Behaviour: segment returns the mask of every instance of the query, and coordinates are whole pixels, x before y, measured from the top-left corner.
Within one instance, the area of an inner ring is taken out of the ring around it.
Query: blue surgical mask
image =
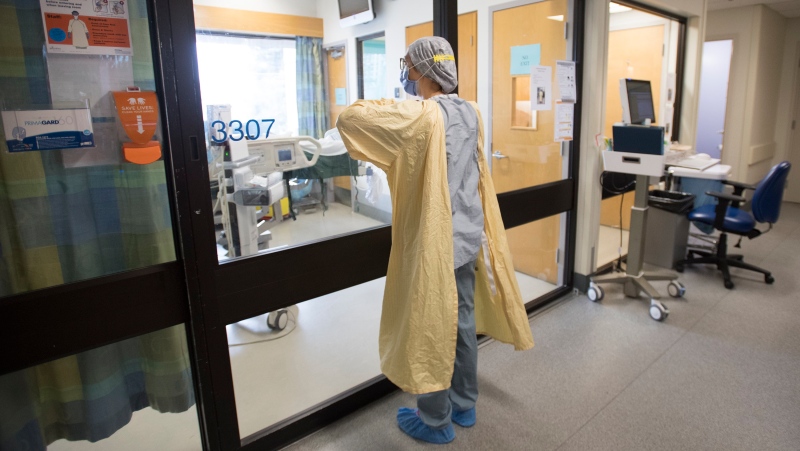
[[[417,81],[411,80],[408,78],[409,74],[409,67],[404,67],[400,75],[400,81],[403,86],[404,91],[409,94],[413,96],[418,96],[417,89]]]

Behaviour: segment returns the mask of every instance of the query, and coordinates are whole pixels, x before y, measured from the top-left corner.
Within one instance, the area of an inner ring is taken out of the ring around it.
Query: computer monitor
[[[644,124],[646,119],[649,119],[651,123],[656,123],[655,112],[650,81],[644,80],[620,79],[620,93],[623,112],[623,121],[627,124]]]

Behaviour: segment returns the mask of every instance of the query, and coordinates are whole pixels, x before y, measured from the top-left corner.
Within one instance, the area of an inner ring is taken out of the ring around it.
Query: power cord
[[[618,187],[613,179],[611,181],[611,187],[605,187],[605,176],[609,173],[605,172],[601,172],[599,179],[599,182],[602,188],[611,193],[617,195],[621,195],[620,201],[619,218],[619,226],[620,238],[618,250],[618,258],[615,266],[615,270],[622,272],[624,271],[622,267],[623,253],[622,249],[624,242],[623,219],[623,213],[624,197],[629,189],[636,184],[636,180],[634,179],[623,187]],[[612,177],[616,174],[615,173],[611,173]]]

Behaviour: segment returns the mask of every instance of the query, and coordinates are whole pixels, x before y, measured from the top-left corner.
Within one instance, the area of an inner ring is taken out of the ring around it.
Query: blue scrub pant
[[[449,389],[417,396],[417,406],[419,410],[419,416],[425,424],[435,429],[446,428],[451,422],[452,410],[463,411],[473,408],[478,397],[477,374],[477,360],[478,352],[474,308],[475,278],[475,260],[455,269],[455,275],[458,297],[458,330],[454,371]]]

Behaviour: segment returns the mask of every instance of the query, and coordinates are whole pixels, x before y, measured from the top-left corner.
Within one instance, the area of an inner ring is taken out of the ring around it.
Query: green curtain
[[[0,297],[176,260],[164,165],[162,161],[142,166],[124,163],[74,168],[64,162],[67,151],[58,150],[9,154],[0,126]],[[0,450],[39,450],[58,439],[98,441],[109,436],[129,422],[133,412],[149,406],[161,412],[182,412],[194,404],[191,370],[183,324],[60,359],[0,377]],[[125,88],[115,85],[115,76],[123,73],[144,90],[155,90],[155,84],[146,3],[141,0],[125,2],[129,10],[133,56],[93,56],[47,55],[39,0],[0,0],[0,95],[5,109],[52,104],[55,95],[65,95],[50,82],[70,84],[69,95],[98,89],[98,81],[109,91]],[[90,98],[97,150],[119,151],[121,134],[113,113],[109,113],[109,97]],[[79,67],[72,73],[60,73],[57,80],[48,79],[48,59]]]
[[[325,132],[330,128],[328,116],[329,103],[324,80],[322,38],[296,37],[297,99],[299,126],[299,135],[304,135],[319,139],[323,137]]]

